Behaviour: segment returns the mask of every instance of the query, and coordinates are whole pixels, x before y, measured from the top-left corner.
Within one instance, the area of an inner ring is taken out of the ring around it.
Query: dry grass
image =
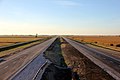
[[[116,46],[120,44],[120,36],[69,36],[69,38],[82,42],[88,43],[101,46],[103,47],[110,48],[115,50],[119,50],[120,52],[120,47],[118,47]]]
[[[35,44],[41,43],[39,42],[41,41],[32,43],[22,46],[8,50],[6,51],[0,52],[0,57],[2,57],[9,56],[18,52],[24,49],[25,48],[26,48]]]
[[[39,39],[42,39],[39,41],[35,42],[21,46],[8,50],[0,52],[0,57],[7,57],[15,54],[21,51],[22,50],[23,50],[30,47],[31,46],[41,43],[50,38],[48,37],[44,36],[46,37],[43,37],[39,38],[41,37],[37,38],[18,38],[20,39],[14,38],[16,39],[12,42],[15,42],[15,40],[18,41],[18,40],[21,41],[25,41],[23,42],[28,41]],[[10,40],[12,39],[10,38],[8,39]],[[7,40],[8,38],[5,39]]]
[[[40,36],[36,38],[33,36],[0,36],[0,46],[5,46],[18,43],[30,41],[39,39],[46,38],[46,36]]]

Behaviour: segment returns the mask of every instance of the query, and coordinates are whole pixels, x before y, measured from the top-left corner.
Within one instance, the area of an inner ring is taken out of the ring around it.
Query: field
[[[47,37],[45,36],[40,36],[36,38],[37,37],[31,36],[0,36],[0,47],[3,46],[5,46],[18,43],[30,41],[40,39]]]
[[[7,46],[18,43],[30,41],[35,40],[42,39],[39,41],[35,42],[21,46],[19,46],[19,47],[4,51],[1,52],[0,50],[0,57],[4,57],[9,56],[18,52],[25,49],[30,47],[31,46],[38,44],[50,38],[50,36],[40,36],[36,37],[32,36],[0,36],[0,47]]]
[[[69,36],[68,38],[78,41],[85,43],[86,43],[98,46],[111,49],[120,51],[120,36]]]

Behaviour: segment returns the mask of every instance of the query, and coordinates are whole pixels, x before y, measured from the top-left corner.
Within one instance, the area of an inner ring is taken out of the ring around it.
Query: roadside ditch
[[[72,69],[68,68],[62,55],[61,44],[60,38],[56,39],[56,41],[44,52],[44,56],[45,58],[50,60],[50,61],[53,63],[49,65],[46,69],[43,75],[41,80],[71,80],[72,78],[71,76],[72,74],[71,70]]]
[[[83,55],[77,50],[65,41],[63,39],[59,38],[44,52],[44,56],[47,60],[48,59],[52,62],[46,69],[43,75],[41,80],[114,80],[111,76],[104,71],[96,65]]]

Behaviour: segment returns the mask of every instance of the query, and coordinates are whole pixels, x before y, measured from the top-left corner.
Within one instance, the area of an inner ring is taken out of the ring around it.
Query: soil
[[[61,47],[61,43],[59,38],[47,49],[49,50],[45,51],[44,55],[46,59],[48,59],[53,63],[49,65],[46,69],[43,75],[41,80],[72,80],[72,73],[71,69],[66,66],[68,65],[66,65],[63,57],[61,53],[62,53]]]
[[[60,46],[62,47],[62,52],[66,63],[69,68],[70,66],[73,72],[74,73],[78,74],[80,78],[80,80],[114,80],[111,76],[104,71],[92,62],[78,51],[73,47],[69,44],[67,42],[63,41],[62,43],[64,43]],[[78,79],[73,79],[73,80],[77,80]],[[74,76],[72,77],[74,78]]]
[[[92,62],[81,53],[69,44],[62,39],[60,38],[58,38],[48,49],[44,54],[45,58],[49,59],[49,60],[53,63],[49,65],[46,69],[43,75],[41,80],[114,80],[113,78],[99,67]]]

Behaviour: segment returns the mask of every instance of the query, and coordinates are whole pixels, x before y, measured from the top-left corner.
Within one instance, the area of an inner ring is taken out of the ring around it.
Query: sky
[[[0,0],[0,35],[9,35],[13,34],[18,35],[33,35],[37,33],[37,34],[42,35],[119,35],[120,33],[120,0]]]

